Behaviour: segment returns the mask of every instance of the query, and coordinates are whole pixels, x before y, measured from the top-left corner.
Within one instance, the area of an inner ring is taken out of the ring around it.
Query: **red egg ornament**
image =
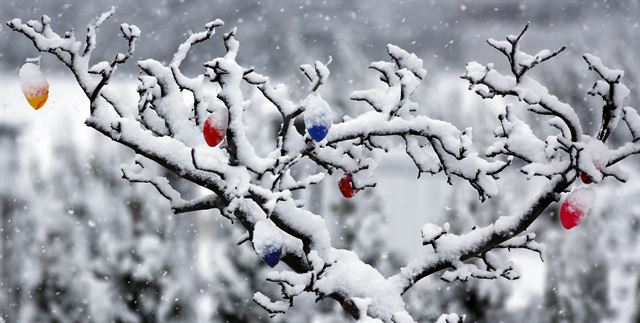
[[[587,184],[591,184],[592,182],[592,181],[586,173],[582,172],[580,172],[580,179],[581,179],[583,183]]]
[[[593,204],[595,194],[592,189],[585,187],[580,187],[571,192],[564,202],[562,204],[560,210],[560,218],[562,226],[567,230],[569,230],[577,226],[588,213]]]
[[[340,191],[345,198],[350,198],[354,196],[357,192],[357,190],[353,188],[352,183],[352,178],[350,174],[344,174],[339,181],[338,185]]]
[[[205,121],[203,131],[203,135],[206,142],[209,146],[214,147],[218,145],[222,142],[225,137],[228,126],[228,111],[225,109],[218,109],[209,115]]]

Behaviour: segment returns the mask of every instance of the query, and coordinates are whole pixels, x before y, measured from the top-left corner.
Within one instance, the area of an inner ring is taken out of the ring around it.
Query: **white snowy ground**
[[[72,127],[75,137],[71,139],[78,145],[89,144],[87,139],[98,134],[84,125],[84,120],[88,115],[88,102],[78,86],[66,75],[56,79],[49,78],[50,87],[49,98],[44,107],[36,111],[30,107],[21,93],[19,82],[14,76],[3,74],[0,80],[0,122],[18,123],[27,128],[20,141],[36,152],[45,165],[50,160],[52,144],[67,133],[64,127]],[[377,189],[383,199],[384,212],[389,218],[390,232],[394,233],[391,247],[407,256],[416,255],[421,251],[420,229],[424,223],[444,220],[445,213],[448,209],[446,193],[450,188],[442,176],[433,177],[426,175],[416,181],[416,169],[408,160],[390,157],[379,161],[377,172],[378,184]],[[517,251],[512,253],[512,259],[521,271],[522,279],[508,282],[513,285],[513,293],[507,305],[513,308],[525,306],[532,300],[542,295],[544,283],[545,266],[534,253]],[[128,90],[121,93],[135,102],[135,85],[129,82]],[[336,190],[334,181],[327,179],[324,184],[327,191]],[[336,196],[332,194],[325,194],[325,201]],[[211,255],[205,250],[201,250],[201,255]],[[63,127],[60,120],[66,120]],[[458,79],[454,76],[450,79]]]

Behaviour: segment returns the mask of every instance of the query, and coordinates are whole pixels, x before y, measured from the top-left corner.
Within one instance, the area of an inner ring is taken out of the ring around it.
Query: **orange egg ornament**
[[[20,69],[19,73],[22,91],[29,104],[36,110],[40,109],[47,102],[49,91],[49,84],[37,65],[32,63],[26,63]]]

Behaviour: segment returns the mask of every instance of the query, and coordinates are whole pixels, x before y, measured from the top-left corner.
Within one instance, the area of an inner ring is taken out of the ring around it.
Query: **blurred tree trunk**
[[[0,292],[0,317],[7,322],[18,322],[17,311],[20,307],[23,290],[21,282],[21,260],[24,256],[20,254],[17,240],[22,228],[20,224],[22,220],[19,215],[28,207],[24,201],[18,183],[21,173],[19,159],[21,154],[17,141],[21,128],[17,125],[0,123],[0,170]]]

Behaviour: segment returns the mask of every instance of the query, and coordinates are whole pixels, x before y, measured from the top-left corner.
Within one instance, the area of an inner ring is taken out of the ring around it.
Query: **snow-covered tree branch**
[[[85,123],[114,141],[133,149],[137,155],[133,164],[122,166],[123,177],[131,182],[152,184],[169,203],[175,213],[214,209],[246,230],[239,243],[250,241],[257,254],[272,268],[282,260],[289,268],[269,273],[265,280],[281,286],[282,299],[274,300],[257,290],[253,300],[272,315],[284,314],[302,292],[314,294],[318,300],[329,298],[336,300],[354,319],[364,322],[416,322],[406,310],[402,294],[422,278],[443,271],[442,280],[519,278],[515,267],[495,260],[494,250],[523,248],[542,254],[544,248],[527,228],[580,177],[585,182],[597,183],[610,176],[624,183],[626,176],[615,164],[631,155],[640,153],[640,117],[635,109],[623,105],[630,90],[622,83],[623,71],[607,68],[598,57],[586,53],[583,58],[598,79],[589,93],[604,100],[601,126],[595,136],[586,135],[574,108],[556,97],[526,72],[564,52],[564,47],[555,51],[543,50],[533,55],[523,52],[520,46],[528,25],[517,35],[509,35],[504,42],[491,39],[487,43],[507,57],[511,71],[503,75],[491,64],[469,63],[462,77],[470,83],[470,89],[487,99],[497,96],[513,98],[498,118],[494,142],[483,155],[472,150],[472,128],[460,129],[450,123],[425,116],[412,96],[427,72],[420,57],[390,43],[386,49],[390,60],[373,62],[369,67],[380,73],[380,86],[351,93],[351,100],[369,105],[371,111],[336,122],[330,105],[322,96],[323,86],[329,83],[331,60],[299,66],[310,83],[307,97],[292,100],[285,86],[238,62],[239,43],[233,28],[221,37],[227,53],[203,63],[202,74],[191,77],[180,69],[192,46],[211,39],[224,24],[219,18],[204,25],[204,30],[190,35],[180,44],[169,65],[154,59],[139,60],[138,105],[125,103],[109,83],[118,66],[133,56],[141,30],[134,25],[122,24],[120,30],[127,44],[127,53],[117,53],[111,61],[91,63],[91,55],[98,44],[96,31],[114,12],[113,8],[88,25],[85,43],[76,39],[73,29],[61,35],[53,31],[49,16],[23,23],[19,18],[8,21],[8,27],[28,37],[39,51],[52,53],[70,69],[90,102],[90,116]],[[524,163],[520,170],[528,177],[543,176],[549,183],[517,213],[497,218],[490,224],[456,235],[447,225],[426,224],[422,229],[423,244],[430,249],[390,277],[385,277],[375,268],[361,260],[353,251],[334,248],[325,218],[308,210],[293,192],[306,189],[327,179],[326,174],[341,174],[339,189],[347,199],[364,189],[374,189],[376,161],[372,158],[399,148],[413,161],[419,175],[444,173],[451,185],[456,178],[471,184],[482,202],[498,193],[498,176],[517,158]],[[256,147],[262,143],[250,141],[245,120],[246,108],[252,103],[245,89],[256,88],[281,115],[273,151],[261,155]],[[152,161],[209,192],[187,201],[169,179],[152,173]],[[542,138],[516,115],[520,109],[546,117],[551,135]],[[605,143],[622,119],[628,128],[632,139],[614,150]],[[303,161],[316,164],[322,172],[313,174],[299,170]],[[462,322],[464,315],[444,314],[437,322]],[[304,120],[306,132],[296,130],[295,119]],[[584,202],[580,189],[570,201]]]

